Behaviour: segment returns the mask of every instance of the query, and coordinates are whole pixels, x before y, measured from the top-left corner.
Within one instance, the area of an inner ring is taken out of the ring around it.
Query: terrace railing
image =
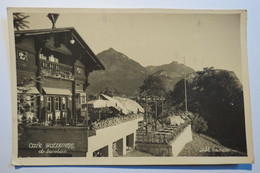
[[[111,126],[118,125],[123,123],[129,121],[139,118],[140,118],[144,115],[140,114],[131,114],[129,115],[121,116],[108,118],[103,120],[93,122],[92,124],[92,128],[96,130],[105,128]]]
[[[158,131],[149,131],[147,135],[145,129],[145,128],[141,126],[137,131],[137,137],[136,142],[139,143],[146,143],[161,144],[165,144],[169,143],[177,137],[190,123],[189,121],[185,121],[185,123],[183,123],[177,126],[169,125],[163,129]]]

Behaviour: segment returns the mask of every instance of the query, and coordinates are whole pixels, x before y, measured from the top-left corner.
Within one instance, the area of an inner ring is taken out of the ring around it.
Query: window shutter
[[[65,109],[67,112],[68,104],[68,97],[65,97]]]
[[[47,108],[47,97],[45,95],[43,98],[43,106],[46,110]]]
[[[64,97],[58,97],[59,99],[59,109],[61,112],[62,108],[62,98]]]
[[[47,108],[48,110],[47,98],[45,95],[43,98],[43,105],[44,109],[42,110],[45,110],[41,113],[43,113],[42,118],[45,122],[47,119]]]

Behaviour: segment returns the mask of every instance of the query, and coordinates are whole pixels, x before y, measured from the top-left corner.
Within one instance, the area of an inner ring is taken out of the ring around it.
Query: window
[[[47,97],[47,111],[52,111],[52,102],[51,97]]]
[[[60,97],[55,97],[55,110],[60,110]]]
[[[62,97],[62,110],[67,110],[66,101],[66,97]]]
[[[21,112],[20,103],[21,105],[20,100],[21,100],[19,94],[17,97],[17,113],[20,114]]]
[[[22,60],[27,61],[27,52],[26,51],[18,50],[18,59]]]
[[[31,112],[32,109],[31,105],[32,107],[32,103],[31,96],[27,95],[25,97],[25,102],[26,104],[24,110],[25,108],[25,112]]]
[[[85,104],[86,102],[86,93],[80,93],[81,103],[81,104]]]
[[[34,96],[31,96],[30,99],[31,112],[34,112]]]
[[[17,110],[18,112],[16,113],[20,114],[24,113],[24,107],[23,109],[24,101],[24,100],[20,94],[17,98],[17,106],[18,106]]]

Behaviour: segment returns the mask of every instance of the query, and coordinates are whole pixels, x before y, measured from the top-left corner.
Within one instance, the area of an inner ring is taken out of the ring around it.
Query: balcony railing
[[[65,79],[70,80],[74,80],[74,77],[72,73],[72,67],[68,65],[63,64],[55,62],[53,62],[45,60],[40,60],[40,69],[41,75],[46,76],[57,78]]]

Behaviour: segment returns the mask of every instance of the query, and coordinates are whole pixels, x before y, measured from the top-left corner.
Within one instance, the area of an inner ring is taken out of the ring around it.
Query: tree
[[[140,93],[145,93],[147,95],[161,96],[165,96],[166,91],[166,87],[164,82],[159,76],[149,75],[144,81],[142,86],[140,86]]]
[[[115,88],[111,88],[107,87],[103,89],[102,90],[100,93],[103,94],[110,96],[111,97],[120,95],[119,94],[119,93]]]
[[[26,113],[31,112],[35,112],[34,107],[35,106],[31,106],[31,102],[35,100],[38,96],[37,95],[33,95],[30,93],[31,87],[29,87],[33,85],[33,83],[37,83],[40,82],[41,77],[40,76],[38,77],[24,78],[24,80],[19,83],[17,87],[17,89],[19,92],[18,96],[19,102],[18,107],[20,111],[22,114],[22,122],[25,123],[28,121],[26,115]],[[32,119],[32,120],[29,121],[37,121]]]
[[[208,126],[208,135],[216,138],[224,144],[239,150],[246,152],[245,126],[244,111],[243,88],[239,80],[234,73],[229,71],[223,70],[216,70],[212,68],[206,68],[202,71],[198,71],[196,76],[188,76],[187,81],[188,105],[188,110],[194,113],[198,113],[207,122]],[[171,94],[171,101],[172,105],[178,109],[184,109],[184,89],[183,80],[176,84]]]
[[[13,13],[13,22],[14,28],[18,31],[21,29],[28,28],[30,27],[26,24],[30,23],[24,19],[26,19],[30,16],[26,15],[22,14],[24,13]]]
[[[208,130],[208,126],[206,121],[205,121],[203,117],[202,117],[197,114],[195,114],[195,115],[192,119],[191,124],[192,122],[192,130],[197,133],[204,133]]]

